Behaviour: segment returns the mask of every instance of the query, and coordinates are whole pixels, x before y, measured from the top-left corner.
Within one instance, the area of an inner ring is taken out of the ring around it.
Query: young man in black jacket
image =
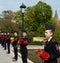
[[[46,25],[45,35],[47,40],[45,44],[44,50],[48,53],[49,53],[50,57],[48,60],[44,61],[44,63],[59,63],[57,62],[57,58],[59,58],[60,56],[59,47],[58,49],[58,44],[54,38],[53,37],[55,29],[53,26],[48,25],[47,27]]]
[[[27,63],[27,58],[28,52],[27,51],[27,47],[26,47],[28,44],[27,32],[25,31],[23,31],[23,37],[19,39],[21,40],[19,41],[20,43],[20,50],[22,58],[23,63]]]
[[[10,54],[10,45],[11,41],[10,38],[10,34],[11,33],[7,32],[6,40],[7,42],[7,47],[8,51],[7,54]]]
[[[17,47],[18,43],[18,32],[16,30],[14,33],[14,37],[12,45],[13,45],[14,53],[14,59],[13,57],[14,60],[12,61],[17,61],[18,57],[18,51]]]

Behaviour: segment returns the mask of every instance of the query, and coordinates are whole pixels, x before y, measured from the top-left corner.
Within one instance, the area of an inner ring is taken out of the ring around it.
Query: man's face
[[[51,30],[45,30],[45,36],[47,39],[51,37],[53,34]]]
[[[10,35],[9,31],[7,34]]]
[[[23,36],[26,36],[27,35],[24,31],[23,34]]]
[[[17,33],[15,31],[14,36],[17,36]]]

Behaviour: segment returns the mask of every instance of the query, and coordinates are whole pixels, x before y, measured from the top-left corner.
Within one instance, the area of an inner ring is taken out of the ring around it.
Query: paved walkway
[[[5,49],[1,47],[3,46],[0,45],[0,63],[22,63],[22,62],[21,58],[17,57],[19,58],[18,61],[14,62],[11,60],[13,60],[12,57],[14,56],[12,50],[10,54],[7,54],[7,50],[3,50]]]
[[[40,46],[41,45],[28,45],[27,48],[30,49],[36,49],[41,48],[39,49],[44,49],[44,45]]]
[[[22,61],[20,53],[18,53],[18,61],[13,62],[12,60],[14,59],[12,59],[14,55],[12,47],[11,48],[11,53],[9,54],[7,54],[7,50],[3,50],[5,49],[0,45],[0,63],[22,63]],[[28,63],[34,63],[32,62],[31,62],[28,58]]]

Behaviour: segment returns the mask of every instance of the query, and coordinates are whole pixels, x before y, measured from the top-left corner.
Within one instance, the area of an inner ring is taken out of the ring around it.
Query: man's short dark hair
[[[25,31],[24,29],[23,34],[24,32],[27,33],[26,29]]]
[[[46,28],[46,30],[51,30],[53,33],[55,31],[55,27],[51,25],[47,25]]]

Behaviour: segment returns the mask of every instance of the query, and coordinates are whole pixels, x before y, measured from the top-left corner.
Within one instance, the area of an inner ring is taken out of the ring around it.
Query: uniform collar
[[[48,43],[52,38],[51,36],[48,40]]]

